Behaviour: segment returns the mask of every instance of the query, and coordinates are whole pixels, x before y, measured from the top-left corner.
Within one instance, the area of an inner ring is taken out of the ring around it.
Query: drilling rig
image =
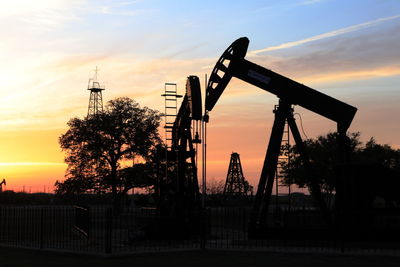
[[[308,155],[293,115],[293,106],[298,105],[337,123],[337,141],[340,148],[339,152],[343,164],[347,159],[347,138],[346,133],[358,109],[354,107],[297,82],[245,59],[249,43],[249,38],[243,37],[233,42],[223,53],[217,62],[212,72],[206,89],[205,114],[203,118],[205,122],[209,122],[209,113],[213,108],[231,79],[235,77],[275,95],[279,98],[279,104],[274,111],[275,117],[261,174],[250,219],[250,227],[254,229],[259,227],[265,221],[272,192],[285,124],[287,121],[304,165],[311,179],[310,191],[318,204],[322,214],[329,224],[333,220],[321,193],[321,189],[312,170]],[[337,195],[340,200],[340,193],[337,187]]]

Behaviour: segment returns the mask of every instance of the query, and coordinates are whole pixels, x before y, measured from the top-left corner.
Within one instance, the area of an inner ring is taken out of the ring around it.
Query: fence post
[[[206,249],[207,235],[207,230],[208,226],[207,224],[208,220],[207,211],[205,208],[203,208],[201,213],[201,225],[200,242],[200,248],[201,250],[205,250]]]
[[[0,206],[0,241],[3,242],[3,238],[4,236],[3,231],[4,233],[3,224],[3,220],[5,216],[4,216],[3,212],[3,208],[4,207]]]
[[[112,208],[108,208],[106,209],[105,218],[105,253],[107,254],[111,254],[112,252],[112,213]]]
[[[44,247],[44,207],[41,207],[40,210],[40,249],[43,249]]]

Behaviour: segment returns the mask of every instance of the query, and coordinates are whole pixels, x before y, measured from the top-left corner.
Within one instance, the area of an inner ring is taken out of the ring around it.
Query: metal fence
[[[83,213],[81,207],[67,206],[28,206],[24,207],[12,206],[1,206],[0,211],[0,245],[40,249],[60,250],[104,254],[143,251],[155,251],[185,249],[199,249],[201,244],[199,233],[193,235],[186,233],[174,237],[168,228],[174,226],[174,218],[159,215],[154,209],[136,209],[126,210],[114,217],[113,210],[109,207],[89,207],[87,216]]]
[[[154,209],[149,208],[125,209],[116,217],[110,207],[100,206],[86,208],[70,206],[0,206],[0,245],[40,249],[68,251],[101,254],[116,254],[151,251],[215,249],[245,250],[312,251],[366,253],[384,253],[394,255],[400,255],[400,244],[396,242],[379,242],[347,240],[341,236],[332,234],[324,236],[328,231],[325,227],[316,213],[311,211],[285,212],[270,214],[267,230],[251,234],[249,229],[250,208],[242,207],[220,207],[208,208],[206,212],[195,215],[185,216],[181,218],[162,216]],[[385,217],[374,224],[383,229],[390,228],[391,230],[400,228],[400,215]],[[371,227],[370,231],[378,231]]]

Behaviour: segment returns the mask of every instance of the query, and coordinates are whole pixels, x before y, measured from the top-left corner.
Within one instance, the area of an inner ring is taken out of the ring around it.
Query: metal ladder
[[[175,121],[177,115],[178,107],[177,99],[183,96],[177,94],[177,84],[175,83],[165,83],[165,92],[162,96],[164,97],[165,101],[165,110],[164,115],[165,119],[165,123],[164,127],[165,131],[165,142],[167,150],[171,150],[172,144],[172,137],[173,125]]]
[[[278,158],[278,162],[277,167],[275,178],[276,194],[276,205],[279,206],[279,186],[285,186],[283,185],[279,185],[279,181],[281,181],[285,178],[286,174],[284,173],[283,166],[284,165],[288,166],[290,162],[290,130],[288,122],[286,121],[285,123],[282,140],[281,145],[281,153]],[[288,187],[288,208],[290,211],[291,207],[291,184],[289,184]]]

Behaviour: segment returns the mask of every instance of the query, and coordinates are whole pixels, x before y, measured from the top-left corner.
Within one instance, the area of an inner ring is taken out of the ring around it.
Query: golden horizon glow
[[[66,163],[48,162],[0,162],[0,166],[67,166],[67,164]]]

